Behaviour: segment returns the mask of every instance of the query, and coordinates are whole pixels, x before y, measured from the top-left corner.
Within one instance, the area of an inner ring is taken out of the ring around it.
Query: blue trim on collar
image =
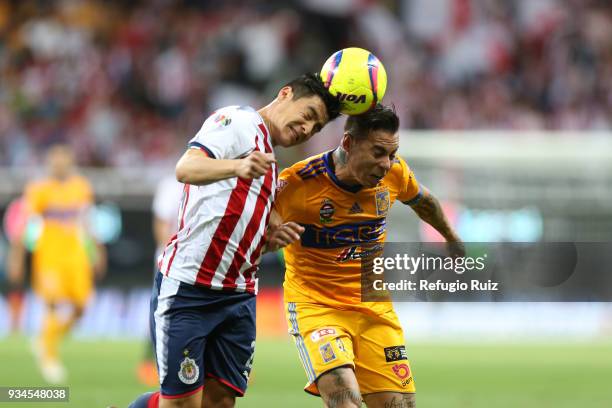
[[[331,157],[335,149],[330,151],[329,151],[323,155],[323,161],[328,174],[331,180],[339,187],[349,192],[353,193],[357,193],[362,189],[362,185],[353,185],[355,186],[348,185],[340,181],[336,176],[330,165]]]

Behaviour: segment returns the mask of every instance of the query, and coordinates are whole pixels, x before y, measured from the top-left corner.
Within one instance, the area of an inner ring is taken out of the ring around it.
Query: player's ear
[[[352,141],[352,137],[349,132],[344,132],[343,137],[341,141],[341,147],[347,152],[349,152],[351,148],[353,140]]]
[[[289,86],[285,86],[279,90],[277,98],[280,100],[289,100],[293,98],[293,91],[291,87]]]

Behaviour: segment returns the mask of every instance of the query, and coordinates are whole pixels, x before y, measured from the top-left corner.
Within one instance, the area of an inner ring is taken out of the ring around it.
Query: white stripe
[[[235,178],[204,186],[191,187],[189,202],[185,210],[185,224],[183,228],[178,234],[179,246],[174,260],[168,275],[178,280],[191,284],[195,283],[200,266],[209,247],[212,237],[218,226],[227,206],[231,192],[238,182]],[[171,251],[167,250],[164,260],[167,265],[171,257]]]
[[[154,313],[156,341],[156,351],[159,373],[160,384],[162,383],[168,371],[168,333],[170,321],[167,313],[171,306],[175,298],[174,297],[178,291],[180,282],[174,279],[163,276],[161,284],[157,307]]]
[[[296,304],[293,302],[288,302],[288,308],[290,316],[290,320],[294,334],[295,339],[297,348],[301,358],[302,362],[304,368],[310,383],[314,382],[316,378],[316,374],[313,367],[306,347],[303,338],[300,333],[297,318]]]
[[[252,183],[246,198],[246,202],[240,217],[228,241],[223,254],[212,281],[212,288],[222,288],[222,283],[229,269],[240,242],[244,236],[246,229],[254,211],[259,193],[263,184],[259,179],[255,179]],[[244,263],[249,263],[248,260]]]
[[[276,186],[276,175],[277,167],[273,166],[273,176],[271,186],[271,193],[266,204],[259,227],[251,243],[246,252],[245,257],[250,262],[245,262],[240,269],[240,275],[236,282],[238,283],[238,288],[245,288],[247,282],[245,281],[244,272],[252,266],[250,259],[254,251],[258,246],[260,242],[264,237],[265,231],[267,227],[265,221],[270,211],[275,198]],[[257,280],[256,270],[252,275],[251,280],[255,278],[255,293],[257,293],[258,279]],[[262,253],[258,258],[254,260],[253,264],[259,264]]]
[[[230,267],[235,254],[244,236],[247,227],[251,220],[258,201],[258,197],[264,184],[265,175],[252,181],[241,216],[228,241],[223,255],[212,280],[212,288],[223,288],[222,282],[225,278]],[[245,269],[251,266],[250,260],[247,256],[243,265],[241,265],[240,272],[236,279],[241,281],[235,291],[244,292],[246,287],[242,273]],[[248,247],[253,247],[253,242],[258,242],[263,230],[260,225]],[[263,142],[263,135],[258,128],[258,146],[261,152],[265,152],[265,146]]]

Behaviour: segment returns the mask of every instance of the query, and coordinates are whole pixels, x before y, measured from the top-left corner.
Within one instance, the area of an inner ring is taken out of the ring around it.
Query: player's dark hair
[[[289,82],[284,86],[291,86],[294,100],[304,97],[319,96],[325,104],[328,116],[330,121],[338,117],[340,113],[340,101],[330,93],[325,86],[319,74],[314,73],[312,74],[305,74]]]
[[[365,139],[370,132],[380,130],[387,131],[394,134],[399,130],[399,118],[396,113],[394,107],[385,106],[379,103],[377,103],[374,108],[371,109],[365,113],[358,115],[349,116],[345,124],[344,130],[356,139]]]

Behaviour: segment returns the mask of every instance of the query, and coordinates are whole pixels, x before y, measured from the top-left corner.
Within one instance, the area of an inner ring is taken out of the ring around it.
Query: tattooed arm
[[[410,204],[412,209],[416,212],[420,219],[429,224],[439,232],[445,239],[448,243],[452,243],[456,245],[450,246],[450,248],[452,253],[459,256],[464,256],[464,248],[460,238],[449,222],[441,207],[440,203],[436,197],[430,193],[428,189],[421,185],[421,198],[413,204]]]

